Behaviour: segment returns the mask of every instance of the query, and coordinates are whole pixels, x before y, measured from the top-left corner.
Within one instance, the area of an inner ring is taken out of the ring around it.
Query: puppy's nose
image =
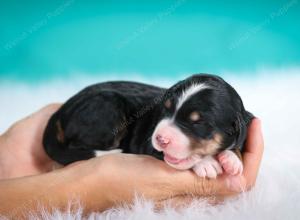
[[[160,135],[158,135],[157,134],[156,139],[160,147],[165,148],[169,145],[170,141],[169,139],[164,137]]]

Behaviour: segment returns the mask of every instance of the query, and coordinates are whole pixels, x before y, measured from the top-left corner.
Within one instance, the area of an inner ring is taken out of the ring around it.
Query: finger
[[[245,146],[245,151],[243,154],[243,159],[244,169],[243,174],[245,178],[247,183],[251,185],[255,182],[258,171],[262,157],[264,148],[264,144],[263,137],[261,129],[261,123],[259,119],[255,118],[256,119],[253,119],[248,129],[247,138]]]
[[[36,135],[39,140],[42,136],[42,132],[43,133],[48,122],[48,121],[53,113],[58,110],[58,108],[62,105],[57,103],[58,104],[50,104],[42,108],[28,117],[23,120],[22,120],[20,124],[25,125],[28,127],[28,131],[31,131],[31,134],[32,133],[36,134]],[[33,132],[32,131],[36,131],[34,132]]]
[[[204,178],[199,176],[199,173],[198,175],[191,171],[178,171],[173,173],[172,177],[170,178],[173,191],[174,195],[185,195],[206,196],[217,195],[222,194],[220,195],[228,194],[227,185],[226,184],[225,178],[220,178],[219,175],[216,179]]]
[[[30,115],[28,119],[33,119],[42,117],[43,118],[49,118],[53,113],[58,110],[58,108],[62,105],[59,103],[52,103],[54,104],[50,104],[40,109],[36,112],[31,115]],[[49,116],[49,117],[45,117],[45,116]]]
[[[30,130],[35,128],[42,124],[45,126],[45,125],[50,117],[61,105],[62,104],[56,103],[52,104],[50,104],[44,107],[28,116],[13,124],[5,133],[6,134],[10,134],[8,133],[13,132],[16,130],[21,129],[25,126],[26,130]]]
[[[43,133],[45,128],[47,124],[49,119],[54,112],[58,110],[58,108],[62,105],[58,104],[50,104],[42,108],[28,117],[20,121],[20,123],[18,123],[20,128],[23,127],[25,127],[28,132],[37,136],[36,138],[40,139],[42,136],[41,134]]]

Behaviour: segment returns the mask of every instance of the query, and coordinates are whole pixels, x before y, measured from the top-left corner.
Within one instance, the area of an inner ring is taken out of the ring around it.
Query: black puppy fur
[[[252,114],[245,110],[241,98],[231,86],[218,76],[206,74],[196,74],[178,83],[169,89],[133,82],[118,81],[101,83],[87,87],[67,101],[50,119],[44,133],[43,144],[48,155],[57,162],[64,165],[77,161],[95,157],[94,150],[104,150],[121,149],[125,153],[144,154],[151,155],[159,159],[163,158],[162,153],[155,150],[151,142],[151,136],[158,122],[174,112],[172,108],[183,91],[194,83],[204,83],[211,88],[195,94],[188,102],[183,105],[181,112],[176,118],[176,125],[188,136],[195,138],[209,140],[216,132],[222,135],[222,145],[219,150],[229,149],[237,149],[242,150],[246,136],[248,123],[253,118]],[[188,123],[184,117],[185,112],[193,110],[201,112],[201,121],[197,123]],[[165,108],[165,100],[169,100],[170,108]]]

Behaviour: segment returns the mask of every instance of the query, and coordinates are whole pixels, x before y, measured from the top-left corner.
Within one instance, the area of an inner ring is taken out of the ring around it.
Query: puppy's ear
[[[236,118],[234,122],[233,121],[233,125],[234,133],[240,133],[240,132],[243,128],[243,118],[241,114],[239,113],[238,113]]]
[[[253,114],[247,111],[245,111],[241,114],[242,113],[237,113],[237,116],[234,122],[233,123],[233,130],[232,128],[231,132],[236,133],[240,132],[244,127],[248,127],[249,124],[254,117]]]
[[[243,123],[242,121],[243,121],[241,114],[237,113],[237,116],[232,123],[230,128],[226,130],[226,132],[225,133],[230,136],[236,135],[241,131]]]
[[[244,114],[243,118],[244,116],[245,123],[248,128],[249,124],[252,120],[253,119],[256,117],[251,113],[245,110]]]
[[[249,124],[254,117],[251,113],[247,111],[243,111],[243,113],[239,113],[238,112],[237,117],[234,123],[234,129],[236,137],[236,147],[237,147],[242,150],[247,134],[247,129]]]

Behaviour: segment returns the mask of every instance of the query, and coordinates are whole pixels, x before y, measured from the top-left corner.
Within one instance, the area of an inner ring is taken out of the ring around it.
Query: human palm
[[[51,115],[59,108],[60,104],[52,104],[43,108],[37,112],[17,122],[8,129],[4,134],[0,136],[0,179],[33,175],[47,172],[52,170],[56,163],[47,156],[43,148],[42,143],[43,132]]]

